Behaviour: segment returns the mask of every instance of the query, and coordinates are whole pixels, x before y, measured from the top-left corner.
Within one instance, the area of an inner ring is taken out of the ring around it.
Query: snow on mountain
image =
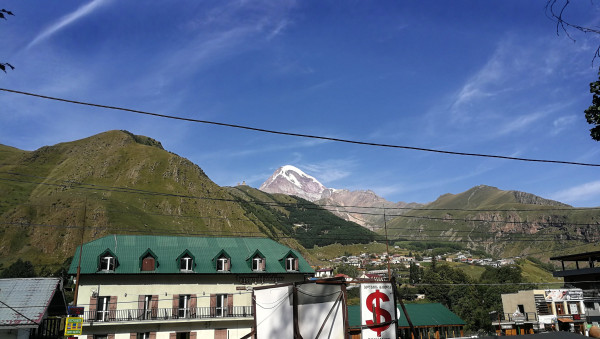
[[[321,184],[318,180],[295,167],[290,165],[285,165],[276,170],[271,177],[262,184],[259,189],[268,193],[280,193],[297,196],[316,203],[320,205],[346,220],[352,221],[372,230],[383,226],[382,208],[387,208],[413,206],[419,206],[419,204],[408,204],[401,202],[396,203],[390,202],[378,196],[372,191],[351,191],[344,189],[340,189],[328,188]],[[402,213],[402,210],[396,213]]]
[[[318,180],[295,167],[290,165],[285,165],[276,170],[259,188],[261,190],[268,193],[280,193],[297,196],[311,201],[315,201],[321,199],[323,192],[328,189],[318,181]]]

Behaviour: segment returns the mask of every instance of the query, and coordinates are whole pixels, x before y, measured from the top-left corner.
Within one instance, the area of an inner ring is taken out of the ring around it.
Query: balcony
[[[534,312],[527,312],[523,314],[520,314],[502,313],[498,315],[499,317],[500,322],[513,322],[518,324],[519,323],[526,323],[524,322],[531,323],[538,322],[538,318],[536,313]],[[498,320],[495,320],[494,323],[498,324]]]
[[[251,306],[235,306],[231,307],[202,307],[182,309],[172,308],[142,309],[134,309],[85,311],[83,317],[85,323],[100,323],[131,322],[154,321],[183,321],[188,320],[190,321],[208,319],[213,320],[237,318],[243,318],[252,319],[254,315]]]

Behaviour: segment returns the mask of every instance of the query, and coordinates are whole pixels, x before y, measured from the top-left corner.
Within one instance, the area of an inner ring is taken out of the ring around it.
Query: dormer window
[[[183,271],[192,271],[193,265],[193,261],[192,257],[188,254],[187,254],[180,258],[180,270]]]
[[[286,271],[298,271],[298,259],[291,255],[287,257],[286,257],[285,261],[286,265]]]
[[[261,255],[257,255],[252,258],[252,270],[255,271],[264,271],[265,269],[265,259],[260,256]]]
[[[118,260],[116,256],[110,249],[106,249],[103,253],[98,256],[98,271],[109,272],[111,272],[116,271],[115,270],[118,265]]]
[[[115,257],[111,256],[111,255],[106,253],[106,254],[101,257],[100,260],[100,270],[103,271],[114,271],[116,262]]]
[[[143,271],[155,271],[158,266],[158,260],[156,255],[149,249],[147,249],[140,257],[140,270]]]
[[[141,270],[144,271],[154,271],[155,269],[155,262],[156,262],[155,258],[149,254],[145,256],[142,261],[142,265]]]
[[[216,263],[216,267],[217,271],[221,272],[225,272],[230,270],[230,262],[229,258],[224,255],[219,256]]]

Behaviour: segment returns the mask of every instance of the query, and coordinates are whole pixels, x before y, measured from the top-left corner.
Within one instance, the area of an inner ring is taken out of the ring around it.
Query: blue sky
[[[572,32],[573,41],[563,33],[557,36],[555,24],[544,15],[545,0],[459,1],[128,1],[106,0],[82,1],[8,1],[1,5],[16,14],[0,22],[0,61],[13,63],[16,69],[0,76],[2,88],[185,117],[297,133],[441,150],[592,163],[600,163],[600,144],[590,139],[583,112],[591,103],[589,83],[596,80],[600,61],[591,62],[600,37]],[[577,206],[600,206],[599,168],[444,155],[409,150],[380,148],[274,135],[67,104],[0,92],[0,143],[28,150],[82,138],[111,129],[124,129],[160,140],[165,148],[197,163],[219,186],[233,185],[243,181],[256,188],[280,166],[290,163],[320,180],[327,188],[370,189],[391,201],[429,202],[446,193],[459,193],[482,183],[506,190],[521,190]],[[600,7],[596,2],[580,1],[570,4],[564,17],[577,24],[600,26]]]

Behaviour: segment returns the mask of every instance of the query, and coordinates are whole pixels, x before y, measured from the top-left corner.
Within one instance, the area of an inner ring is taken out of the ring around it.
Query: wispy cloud
[[[62,29],[63,29],[74,22],[90,14],[97,9],[103,5],[107,4],[111,0],[94,0],[81,6],[76,10],[62,17],[45,29],[40,33],[28,44],[27,49],[37,44],[55,34]]]
[[[313,176],[323,183],[330,183],[350,176],[352,173],[349,169],[355,165],[355,160],[349,159],[331,159],[322,162],[316,163],[301,164],[296,167],[298,167],[307,173]]]
[[[499,129],[496,134],[497,136],[510,134],[516,131],[522,130],[526,128],[535,122],[539,120],[545,116],[545,114],[541,112],[534,112],[536,113],[527,114],[517,117],[513,119]]]
[[[553,123],[552,135],[556,135],[558,134],[571,125],[572,125],[578,120],[577,116],[573,115],[569,115],[565,116],[562,116],[554,120]]]
[[[562,190],[551,195],[552,199],[571,204],[576,204],[578,205],[594,198],[600,197],[600,181],[592,181],[586,183],[563,190]]]

